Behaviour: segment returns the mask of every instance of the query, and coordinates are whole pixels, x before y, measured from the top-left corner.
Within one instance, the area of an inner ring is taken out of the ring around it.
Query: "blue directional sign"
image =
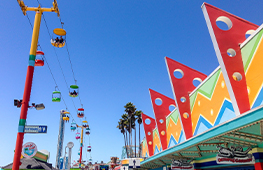
[[[24,133],[47,133],[47,126],[43,125],[26,125],[25,128]]]

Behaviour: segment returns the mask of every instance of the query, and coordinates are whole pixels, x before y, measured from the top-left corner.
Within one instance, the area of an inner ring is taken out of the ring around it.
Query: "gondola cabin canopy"
[[[83,121],[82,122],[82,126],[86,128],[88,126],[88,122],[85,120]]]
[[[76,139],[80,139],[80,134],[81,133],[77,132],[75,137]]]
[[[76,130],[76,123],[71,123],[71,129],[72,131]]]
[[[51,40],[51,44],[55,47],[62,48],[60,47],[64,47],[66,39],[66,31],[64,29],[60,28],[55,28],[53,31],[54,35]],[[55,37],[57,38],[54,38]]]
[[[66,35],[66,31],[64,29],[60,28],[55,28],[53,31],[53,33],[59,36],[65,36]]]
[[[79,108],[78,110],[77,117],[82,118],[84,117],[84,109],[83,108]]]
[[[52,96],[52,102],[60,102],[61,100],[61,92],[59,91],[53,91]]]
[[[35,62],[35,66],[44,66],[44,59],[43,61],[44,52],[40,51],[36,51],[36,57]]]
[[[76,85],[71,85],[70,88],[69,96],[73,97],[77,97],[79,93],[79,87]]]
[[[88,146],[87,149],[88,152],[91,152],[91,146]]]

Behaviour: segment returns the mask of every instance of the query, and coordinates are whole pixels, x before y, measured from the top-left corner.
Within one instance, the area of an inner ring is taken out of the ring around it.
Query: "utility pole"
[[[15,150],[12,170],[19,170],[21,153],[22,149],[23,142],[24,136],[24,131],[26,122],[27,114],[29,103],[31,91],[33,76],[35,63],[36,53],[38,41],[40,26],[42,13],[45,12],[56,12],[59,18],[60,15],[56,0],[54,0],[53,5],[53,7],[49,8],[41,8],[40,5],[37,7],[27,7],[22,0],[17,0],[18,3],[24,15],[26,15],[26,11],[36,11],[34,25],[32,36],[31,46],[30,50],[29,59],[26,78],[22,104],[19,123]]]

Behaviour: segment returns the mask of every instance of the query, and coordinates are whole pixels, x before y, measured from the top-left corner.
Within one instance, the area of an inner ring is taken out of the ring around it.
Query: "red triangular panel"
[[[195,70],[182,64],[171,59],[167,57],[165,57],[171,83],[173,87],[173,91],[175,96],[176,102],[180,116],[186,139],[187,139],[193,136],[192,127],[191,114],[190,105],[189,94],[196,88],[193,84],[193,80],[196,78],[200,79],[202,81],[207,77],[206,75]],[[182,73],[183,77],[179,79],[174,76],[174,72],[179,70]],[[188,115],[188,118],[185,118],[184,115]]]
[[[214,46],[221,69],[228,89],[233,106],[235,110],[236,114],[243,113],[250,109],[249,99],[248,97],[246,80],[245,76],[240,47],[239,46],[246,39],[245,35],[248,30],[257,30],[258,26],[245,20],[213,6],[209,4],[205,3],[202,8],[207,24]],[[217,25],[217,20],[222,21],[229,24],[228,25],[229,30],[224,30],[220,29]],[[233,78],[233,74],[238,74],[239,77],[242,78],[239,82]],[[229,49],[232,49],[232,55],[230,52]],[[232,57],[228,55],[231,54]]]
[[[146,138],[149,154],[149,156],[152,156],[154,154],[153,149],[153,131],[155,127],[156,123],[155,124],[155,119],[152,118],[142,113],[141,115],[142,115],[143,124]],[[146,124],[145,122],[148,118],[150,120],[150,124]]]
[[[162,151],[163,150],[167,149],[167,141],[166,124],[166,117],[172,112],[169,110],[169,106],[173,105],[174,107],[176,106],[175,101],[175,100],[168,97],[151,89],[149,89],[150,94],[151,98],[152,104],[154,111],[156,121],[159,134],[162,147]],[[163,102],[159,105],[157,105],[155,101],[156,99],[159,99]]]

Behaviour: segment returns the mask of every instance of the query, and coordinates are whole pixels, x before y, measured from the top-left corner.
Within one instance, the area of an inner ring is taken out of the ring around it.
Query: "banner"
[[[182,159],[173,159],[172,162],[171,166],[171,170],[194,170],[194,168],[193,164],[190,163],[194,160],[193,159],[189,160],[181,158]]]
[[[253,155],[252,154],[248,154],[249,151],[253,149],[250,147],[249,146],[245,152],[244,149],[244,148],[240,146],[232,146],[229,148],[223,147],[218,145],[217,148],[219,148],[219,154],[216,156],[216,160],[217,164],[253,164],[255,163],[255,159]]]

